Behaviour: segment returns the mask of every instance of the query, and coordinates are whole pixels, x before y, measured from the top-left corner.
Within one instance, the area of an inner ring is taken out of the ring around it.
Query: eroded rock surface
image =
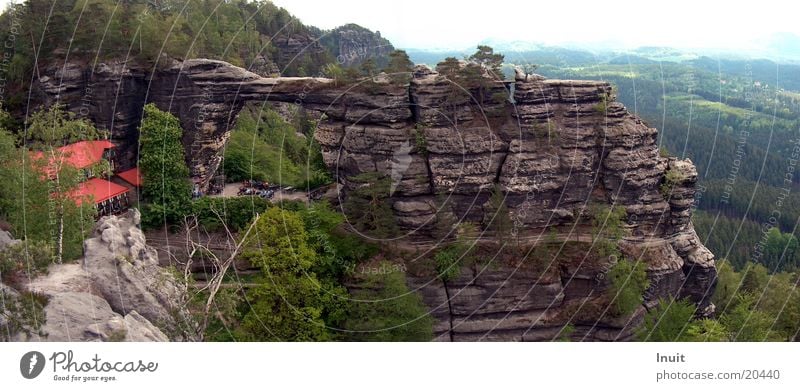
[[[93,237],[85,241],[85,255],[80,264],[51,265],[46,273],[25,284],[23,291],[30,292],[43,299],[42,312],[32,311],[29,316],[44,318],[35,319],[35,324],[41,324],[41,328],[35,333],[17,331],[5,337],[10,340],[47,341],[163,341],[192,339],[194,327],[187,312],[182,307],[186,294],[170,273],[158,266],[155,251],[145,244],[143,233],[137,228],[139,212],[134,209],[125,215],[104,217],[97,223]],[[0,285],[4,298],[20,298],[20,292]],[[28,308],[35,308],[32,299],[25,299],[31,302],[20,303]],[[0,326],[4,323],[0,317]]]
[[[697,174],[691,161],[658,156],[657,132],[616,101],[610,84],[597,81],[553,80],[517,71],[512,95],[507,82],[487,79],[480,88],[463,86],[424,66],[416,67],[409,83],[397,83],[384,75],[344,87],[324,78],[268,78],[220,61],[198,59],[175,63],[150,74],[121,65],[101,65],[91,72],[70,65],[48,72],[34,85],[45,103],[58,99],[80,112],[87,84],[107,95],[102,102],[93,95],[86,114],[121,140],[121,155],[132,156],[126,140],[134,135],[145,99],[179,116],[184,129],[186,154],[192,174],[206,185],[220,164],[220,155],[236,117],[245,102],[288,102],[325,115],[314,136],[322,148],[324,159],[345,194],[357,184],[350,179],[359,174],[378,171],[393,179],[392,195],[388,200],[403,231],[424,238],[442,210],[439,199],[447,198],[446,212],[459,221],[479,224],[492,212],[488,199],[495,186],[501,190],[512,219],[522,232],[542,232],[553,227],[561,230],[584,226],[590,203],[624,206],[627,216],[626,237],[621,246],[626,257],[646,260],[652,286],[645,298],[648,306],[664,295],[688,296],[702,308],[708,307],[716,275],[713,256],[698,239],[690,222]],[[466,292],[459,296],[445,295],[446,306],[442,306],[443,283],[423,279],[415,283],[440,321],[436,330],[446,330],[449,339],[492,339],[531,340],[546,339],[561,327],[553,310],[570,304],[571,298],[590,297],[604,288],[594,278],[608,264],[566,270],[543,286],[513,268],[499,267],[489,284],[476,274],[452,288]],[[634,320],[623,322],[592,322],[577,325],[590,340],[626,339]],[[125,312],[125,302],[110,302],[113,309]],[[157,297],[147,297],[144,303],[160,303]],[[491,288],[502,281],[508,291]],[[111,104],[117,101],[125,101],[120,108]],[[517,296],[518,304],[507,301]]]

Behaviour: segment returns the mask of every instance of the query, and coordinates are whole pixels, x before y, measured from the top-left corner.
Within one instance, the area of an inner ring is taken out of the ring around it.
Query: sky
[[[613,48],[632,48],[640,46],[667,46],[679,48],[709,48],[746,51],[759,48],[772,33],[789,32],[800,36],[800,23],[796,22],[797,16],[785,0],[764,0],[744,2],[728,1],[677,0],[654,2],[642,0],[545,0],[458,1],[414,0],[272,0],[276,4],[285,8],[305,23],[328,29],[347,23],[355,23],[380,32],[398,48],[441,49],[465,49],[486,41],[518,41],[542,43],[548,45],[583,44],[601,44]],[[12,0],[0,0],[2,8]]]
[[[457,1],[415,0],[389,1],[365,0],[273,0],[306,23],[325,29],[351,22],[379,31],[397,47],[430,49],[435,48],[462,49],[486,40],[538,42],[551,45],[603,43],[622,48],[645,46],[667,46],[683,48],[749,49],[757,46],[773,33],[788,32],[800,35],[800,24],[786,1],[760,0],[738,5],[733,1],[715,2],[696,0],[680,0],[653,2],[640,0],[604,1],[547,0]]]

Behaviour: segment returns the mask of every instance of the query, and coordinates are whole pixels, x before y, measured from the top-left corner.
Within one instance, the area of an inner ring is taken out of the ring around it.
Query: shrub
[[[611,289],[609,293],[612,297],[613,312],[618,315],[627,315],[631,313],[642,304],[642,297],[649,285],[644,262],[640,261],[632,262],[626,259],[622,259],[613,266],[607,274],[611,283]]]
[[[45,270],[54,260],[54,256],[51,246],[46,242],[33,240],[27,243],[23,242],[7,246],[0,251],[0,274],[16,271],[20,271],[36,273]]]
[[[673,342],[685,340],[685,332],[693,318],[696,310],[695,305],[686,300],[667,300],[663,299],[658,302],[657,306],[649,311],[645,316],[641,327],[637,332],[637,338],[641,341],[666,342]]]
[[[270,201],[257,197],[244,197],[222,198],[202,197],[192,202],[192,213],[196,216],[201,227],[210,231],[214,231],[222,228],[223,221],[232,231],[238,231],[246,228],[256,215],[264,212],[272,205]]]
[[[664,199],[669,199],[672,190],[675,185],[679,183],[680,179],[680,175],[674,170],[668,169],[665,174],[664,183],[660,187],[660,191]]]
[[[405,275],[398,271],[386,273],[368,275],[364,288],[352,294],[353,300],[342,327],[345,331],[342,337],[347,340],[360,341],[429,341],[433,338],[432,331],[433,321],[429,314],[428,310],[417,293],[409,291],[405,281]],[[378,269],[385,270],[393,270],[390,266]]]

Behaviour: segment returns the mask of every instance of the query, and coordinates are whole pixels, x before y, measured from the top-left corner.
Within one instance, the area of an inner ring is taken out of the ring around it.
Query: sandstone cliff
[[[325,161],[346,193],[356,185],[351,179],[356,174],[379,171],[394,179],[391,206],[407,237],[425,237],[441,213],[451,214],[458,221],[481,223],[493,211],[487,206],[491,189],[500,188],[513,220],[526,235],[535,237],[554,227],[565,242],[582,243],[588,204],[597,203],[623,206],[627,214],[626,237],[619,244],[625,256],[646,261],[651,287],[646,296],[646,306],[666,295],[689,297],[706,311],[715,279],[714,257],[698,240],[690,221],[697,173],[691,162],[659,156],[656,140],[657,132],[616,102],[611,85],[594,81],[551,80],[518,72],[513,84],[487,79],[479,88],[461,85],[426,67],[417,67],[409,83],[400,83],[383,76],[348,86],[324,78],[267,78],[220,61],[188,60],[154,72],[131,69],[122,64],[102,64],[91,71],[72,64],[48,71],[34,86],[42,103],[61,101],[77,112],[86,106],[86,115],[113,132],[128,165],[134,162],[135,129],[145,100],[178,115],[185,130],[184,143],[191,172],[206,184],[219,165],[221,152],[237,114],[245,102],[287,102],[326,114],[314,136],[322,147]],[[611,340],[628,338],[642,311],[625,320],[567,316],[578,301],[598,297],[608,284],[601,278],[614,260],[599,259],[584,261],[576,251],[577,261],[559,263],[557,273],[529,272],[515,265],[465,266],[460,277],[446,284],[425,273],[409,276],[437,317],[441,339],[464,340],[488,339],[539,340],[551,338],[566,322],[576,324],[584,339]],[[447,197],[447,207],[442,212],[439,198]],[[86,100],[88,85],[93,94]]]
[[[194,326],[188,313],[183,307],[185,292],[170,273],[158,266],[155,251],[145,244],[143,233],[136,227],[139,218],[138,211],[133,210],[123,217],[110,216],[102,218],[96,225],[93,237],[85,241],[85,255],[80,264],[51,265],[46,273],[24,283],[21,291],[30,292],[36,295],[27,297],[16,306],[5,306],[19,300],[20,292],[0,284],[4,305],[0,320],[0,326],[4,339],[35,341],[163,341],[192,339]],[[36,319],[18,320],[15,325],[41,324],[39,330],[31,330],[32,327],[14,327],[6,322],[6,314],[18,318],[22,315]],[[36,306],[30,297],[38,297],[43,308],[41,313],[35,310]]]
[[[347,24],[321,34],[320,41],[335,57],[338,63],[347,67],[360,64],[368,59],[372,59],[380,67],[385,66],[388,60],[388,54],[395,49],[390,41],[382,37],[379,32],[374,32],[358,25],[354,24]]]

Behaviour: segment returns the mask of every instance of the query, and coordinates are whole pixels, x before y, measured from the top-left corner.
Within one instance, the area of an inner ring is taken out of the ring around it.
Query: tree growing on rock
[[[497,53],[495,53],[492,47],[485,45],[477,45],[477,51],[467,59],[482,66],[486,69],[493,73],[493,76],[500,79],[503,77],[502,70],[502,66],[504,59],[504,55]]]
[[[398,229],[391,207],[387,201],[391,187],[391,178],[378,172],[367,172],[348,178],[353,182],[358,183],[357,187],[349,193],[343,207],[350,223],[361,233],[384,239],[389,238],[397,233]]]
[[[394,50],[389,55],[389,60],[387,66],[382,70],[387,73],[392,80],[397,83],[407,83],[411,78],[411,73],[413,70],[414,65],[407,53],[403,50]]]
[[[143,180],[142,191],[142,197],[146,204],[143,208],[143,224],[150,227],[171,225],[182,221],[183,217],[189,213],[191,205],[191,185],[189,179],[189,171],[185,162],[183,146],[181,142],[182,132],[179,120],[169,113],[161,111],[154,104],[147,104],[144,108],[144,115],[139,130],[139,143],[140,147],[139,164]]]
[[[508,208],[505,202],[505,196],[499,184],[495,184],[488,202],[486,211],[483,222],[486,229],[492,231],[497,238],[507,238],[512,226],[512,222]]]

